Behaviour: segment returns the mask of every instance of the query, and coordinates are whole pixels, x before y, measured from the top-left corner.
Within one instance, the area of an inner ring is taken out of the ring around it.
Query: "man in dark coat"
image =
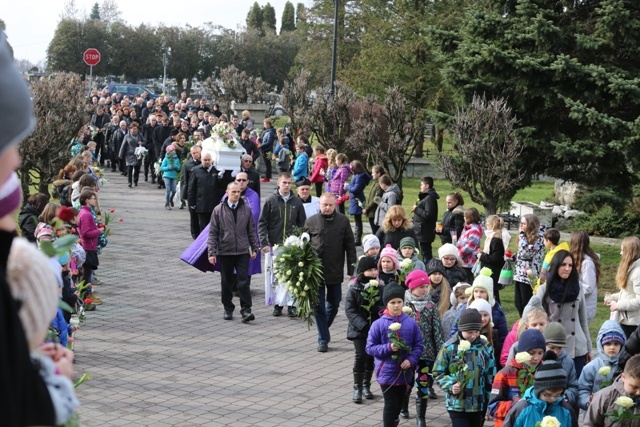
[[[94,138],[96,145],[95,155],[98,160],[99,158],[100,165],[103,166],[105,158],[104,146],[105,142],[105,132],[106,128],[110,121],[110,115],[104,112],[105,108],[103,106],[99,106],[96,111],[96,114],[92,115],[91,124],[98,132]]]
[[[318,352],[327,352],[330,339],[329,328],[337,315],[342,296],[342,283],[344,276],[345,254],[347,266],[347,274],[353,279],[357,258],[354,237],[349,220],[346,216],[336,211],[336,197],[331,193],[323,193],[320,198],[320,212],[306,220],[304,228],[310,234],[311,244],[320,257],[323,267],[325,285],[320,287],[318,304],[316,308],[316,323],[318,331]],[[325,300],[325,287],[326,289],[326,303]]]
[[[123,119],[119,124],[119,128],[113,133],[109,142],[109,149],[111,157],[111,171],[114,172],[116,171],[116,165],[121,174],[122,175],[126,175],[125,162],[118,157],[122,144],[127,133],[127,122]]]
[[[233,182],[228,185],[227,192],[227,200],[215,207],[211,216],[208,243],[208,252],[210,264],[216,264],[219,260],[221,272],[221,298],[224,309],[223,320],[232,320],[232,316],[235,306],[232,301],[233,295],[233,285],[237,282],[237,289],[240,298],[242,321],[246,323],[255,319],[251,311],[252,303],[248,278],[249,264],[250,259],[255,259],[259,250],[259,243],[251,208],[240,198],[241,188],[237,183]],[[211,156],[206,152],[203,156],[203,163],[205,156]]]
[[[154,114],[149,117],[149,122],[142,125],[141,133],[143,141],[143,145],[148,151],[147,155],[144,159],[144,180],[148,182],[149,168],[151,171],[152,183],[155,183],[156,177],[154,164],[157,160],[155,148],[153,141],[153,134],[156,128],[159,127],[157,123],[157,118]]]
[[[241,137],[240,142],[242,146],[246,153],[250,155],[254,161],[260,156],[260,152],[254,141],[250,139],[250,130],[244,129],[241,133]]]
[[[241,164],[239,172],[246,172],[249,178],[248,187],[255,191],[260,197],[260,176],[253,166],[253,160],[250,154],[244,154],[241,159]]]
[[[191,172],[188,184],[188,201],[189,209],[196,212],[199,221],[200,229],[204,229],[210,221],[212,211],[219,204],[224,193],[224,189],[222,179],[218,176],[219,172],[213,165],[211,154],[205,151],[201,157],[202,164],[193,168]]]
[[[301,227],[305,224],[306,216],[305,211],[300,198],[291,192],[292,176],[287,172],[283,172],[279,174],[278,183],[278,187],[275,193],[265,201],[259,220],[259,234],[263,253],[268,253],[272,251],[272,247],[276,245],[281,245],[286,237],[292,234],[294,227]],[[285,303],[287,303],[287,297],[283,301],[276,301],[274,307],[273,316],[278,317],[282,315],[282,311]],[[289,304],[288,313],[288,317],[296,317],[296,308]],[[283,305],[277,304],[279,302]]]
[[[185,202],[188,198],[189,179],[194,168],[201,165],[201,146],[193,146],[190,150],[191,157],[183,163],[180,178],[181,204],[180,209],[184,209]],[[201,231],[198,217],[195,211],[190,209],[190,225],[192,238],[196,239]]]
[[[435,239],[435,228],[438,215],[438,211],[437,200],[439,196],[434,188],[434,182],[432,177],[428,176],[422,178],[417,204],[412,209],[414,215],[413,220],[414,229],[418,240],[420,251],[422,254],[425,264],[433,258],[432,249],[432,244]]]

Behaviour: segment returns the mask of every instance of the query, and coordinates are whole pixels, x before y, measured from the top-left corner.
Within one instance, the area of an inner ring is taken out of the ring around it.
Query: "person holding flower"
[[[445,343],[439,354],[435,363],[433,372],[434,378],[446,393],[446,407],[452,422],[452,427],[482,427],[491,394],[491,386],[496,372],[493,352],[487,341],[481,336],[482,318],[479,312],[474,309],[466,309],[461,312],[459,323],[459,332]]]
[[[638,398],[640,398],[640,355],[635,355],[629,359],[625,365],[623,373],[619,377],[614,380],[613,384],[595,393],[586,414],[583,425],[585,427],[636,427],[640,426],[640,406],[637,405]]]
[[[378,281],[378,269],[375,259],[364,255],[358,262],[356,273],[357,274],[347,292],[345,307],[345,311],[348,322],[347,339],[353,342],[355,353],[353,371],[354,383],[353,402],[358,404],[362,402],[362,398],[373,399],[373,395],[371,391],[371,380],[373,372],[374,358],[366,353],[366,342],[371,324],[380,317],[378,313],[383,309],[381,295],[383,290]]]
[[[489,406],[490,417],[494,418],[494,427],[502,427],[505,417],[514,404],[521,400],[525,392],[533,383],[533,378],[536,368],[541,361],[546,348],[546,343],[544,337],[538,329],[528,329],[521,334],[519,342],[519,352],[510,363],[499,371],[494,379]]]
[[[400,245],[398,251],[398,260],[401,264],[404,259],[406,259],[410,261],[414,269],[418,269],[426,273],[426,267],[423,261],[418,258],[418,251],[416,247],[416,243],[412,237],[405,237],[400,241]]]
[[[578,403],[581,410],[587,410],[594,393],[612,384],[614,373],[617,368],[620,352],[626,341],[626,337],[623,330],[617,322],[610,320],[606,320],[600,328],[597,338],[598,356],[595,358],[584,367],[579,379],[579,396]]]
[[[403,312],[405,289],[393,282],[385,286],[383,292],[383,302],[386,307],[380,318],[372,324],[368,335],[366,347],[367,353],[375,358],[376,378],[381,387],[384,396],[383,427],[394,427],[398,425],[402,402],[408,387],[413,381],[414,371],[423,352],[423,342],[419,327],[413,319]]]
[[[577,415],[563,397],[567,379],[566,373],[561,364],[554,360],[551,353],[551,358],[538,365],[533,382],[533,386],[527,388],[521,400],[515,403],[509,411],[503,423],[503,427],[532,427],[536,426],[547,427],[578,427]]]
[[[439,350],[444,345],[444,335],[437,307],[431,300],[429,295],[430,283],[429,277],[424,271],[415,270],[407,275],[405,282],[408,288],[405,294],[405,308],[409,308],[407,314],[416,320],[423,337],[423,352],[418,363],[416,374],[417,393],[416,400],[416,418],[418,427],[426,427],[425,417],[428,399],[436,399],[437,395],[433,389],[433,378],[432,374],[433,366]],[[411,390],[408,390],[404,400],[401,416],[405,413],[408,419],[408,406]]]

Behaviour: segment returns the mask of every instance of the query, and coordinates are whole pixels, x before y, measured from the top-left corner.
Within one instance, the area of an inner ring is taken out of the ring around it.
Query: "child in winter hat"
[[[430,279],[428,275],[424,271],[420,270],[414,270],[406,276],[405,283],[410,291],[422,285],[430,285]]]
[[[400,298],[404,301],[405,293],[405,289],[401,286],[395,282],[391,282],[384,287],[383,292],[383,302],[385,306],[394,298]]]
[[[57,278],[45,255],[25,239],[15,237],[13,241],[7,267],[7,276],[11,292],[14,298],[21,303],[19,314],[29,346],[33,363],[47,387],[54,408],[56,419],[56,425],[66,424],[79,404],[70,378],[72,374],[73,353],[66,349],[62,350],[62,355],[55,365],[52,359],[35,350],[43,343],[52,321],[56,316],[59,297],[59,288]],[[58,372],[67,373],[68,377],[64,375]]]
[[[388,283],[392,281],[397,282],[398,278],[398,274],[399,264],[396,250],[390,245],[388,245],[381,251],[378,263],[379,277],[384,283]]]
[[[478,310],[471,308],[467,308],[461,312],[458,324],[458,329],[460,332],[471,331],[480,331],[482,328],[482,317]]]
[[[403,261],[405,259],[410,259],[413,264],[415,269],[419,269],[426,272],[426,267],[423,261],[418,258],[418,252],[415,241],[412,237],[406,237],[402,239],[401,238],[399,248],[397,252],[399,261]]]
[[[369,234],[364,236],[362,241],[363,247],[364,255],[376,258],[380,251],[380,241],[374,234]]]
[[[484,291],[486,295],[485,299],[489,302],[492,307],[495,305],[495,302],[493,290],[493,280],[491,276],[492,271],[488,267],[482,268],[480,273],[474,280],[471,288],[466,290],[466,293],[470,296],[469,301],[471,302],[478,298],[477,291]]]

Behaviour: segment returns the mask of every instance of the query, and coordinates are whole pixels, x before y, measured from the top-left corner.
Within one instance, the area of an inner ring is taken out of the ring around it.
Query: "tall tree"
[[[260,6],[256,0],[251,8],[247,16],[246,25],[248,29],[262,30],[263,20],[263,12]]]
[[[115,0],[103,0],[100,6],[100,19],[108,24],[121,21],[121,13]]]
[[[137,28],[133,28],[123,23],[116,22],[110,25],[109,34],[109,46],[106,57],[109,64],[109,71],[116,75],[125,75],[127,81],[135,82],[144,77],[161,75],[162,71],[161,41],[154,28],[141,23]]]
[[[280,33],[288,31],[295,31],[296,27],[295,18],[295,10],[293,4],[289,1],[287,1],[284,8],[281,21],[281,28]]]
[[[94,20],[100,20],[100,7],[98,3],[97,2],[93,4],[92,9],[90,14],[89,19]]]
[[[67,19],[72,20],[76,20],[81,19],[80,13],[78,8],[74,0],[67,0],[64,5],[62,11],[59,16],[62,21]]]
[[[419,109],[411,104],[406,97],[398,87],[389,87],[386,92],[383,105],[377,104],[373,96],[368,97],[365,102],[356,103],[358,109],[351,109],[354,115],[351,134],[348,140],[349,145],[355,152],[364,154],[370,165],[382,163],[391,175],[393,180],[401,187],[405,168],[417,147],[422,145],[424,141],[424,128],[420,119]]]
[[[470,7],[459,31],[436,31],[433,41],[443,56],[442,76],[448,86],[457,92],[461,101],[468,102],[475,93],[484,93],[488,98],[505,97],[523,126],[532,129],[526,148],[530,172],[543,173],[589,185],[610,186],[622,194],[629,194],[632,184],[636,181],[640,158],[636,155],[640,150],[639,126],[636,119],[640,116],[640,99],[637,94],[640,65],[634,60],[640,53],[640,11],[634,2],[622,0],[597,0],[586,2],[562,2],[530,0],[507,3],[507,9],[478,2]]]
[[[82,61],[83,45],[83,28],[84,24],[81,21],[72,19],[63,19],[58,24],[47,50],[47,57],[48,63],[52,71],[68,71],[83,74],[85,73],[85,67]]]
[[[298,26],[301,24],[306,24],[307,20],[307,9],[304,3],[297,3],[296,8],[296,26]]]
[[[262,9],[263,22],[262,24],[265,31],[275,33],[276,31],[276,15],[275,8],[268,2]]]
[[[351,109],[352,105],[356,100],[356,94],[351,88],[340,81],[335,81],[335,94],[331,97],[328,86],[322,86],[317,88],[315,97],[311,106],[306,112],[302,120],[305,128],[315,135],[320,143],[327,148],[333,148],[340,152],[344,152],[347,147],[347,140],[351,134],[352,126],[352,118]]]
[[[34,132],[20,144],[19,148],[22,162],[19,172],[25,201],[29,195],[31,186],[36,186],[41,193],[49,195],[49,185],[56,179],[58,172],[69,160],[69,142],[89,119],[88,108],[84,94],[82,82],[79,75],[70,73],[61,73],[56,75],[56,79],[41,79],[33,83],[31,87],[35,109],[35,114],[38,125]]]
[[[456,135],[455,154],[439,157],[446,178],[455,186],[468,192],[473,201],[482,205],[487,215],[495,214],[498,208],[508,208],[510,201],[518,190],[530,184],[530,177],[523,163],[530,161],[523,156],[525,145],[523,139],[518,135],[517,121],[505,99],[495,99],[487,100],[482,96],[474,95],[469,106],[458,109],[451,125],[451,131]]]
[[[205,54],[205,42],[206,34],[203,29],[186,25],[186,28],[172,27],[159,27],[158,32],[162,46],[170,49],[169,60],[167,70],[168,75],[176,79],[178,92],[185,90],[189,95],[194,77],[198,74],[201,68],[202,59]],[[186,86],[182,83],[186,79]]]

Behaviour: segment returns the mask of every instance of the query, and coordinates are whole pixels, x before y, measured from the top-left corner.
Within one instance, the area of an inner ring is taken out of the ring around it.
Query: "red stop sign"
[[[98,64],[100,61],[101,57],[100,53],[97,49],[93,48],[90,48],[85,51],[83,55],[83,59],[86,64],[90,66],[94,66]]]

